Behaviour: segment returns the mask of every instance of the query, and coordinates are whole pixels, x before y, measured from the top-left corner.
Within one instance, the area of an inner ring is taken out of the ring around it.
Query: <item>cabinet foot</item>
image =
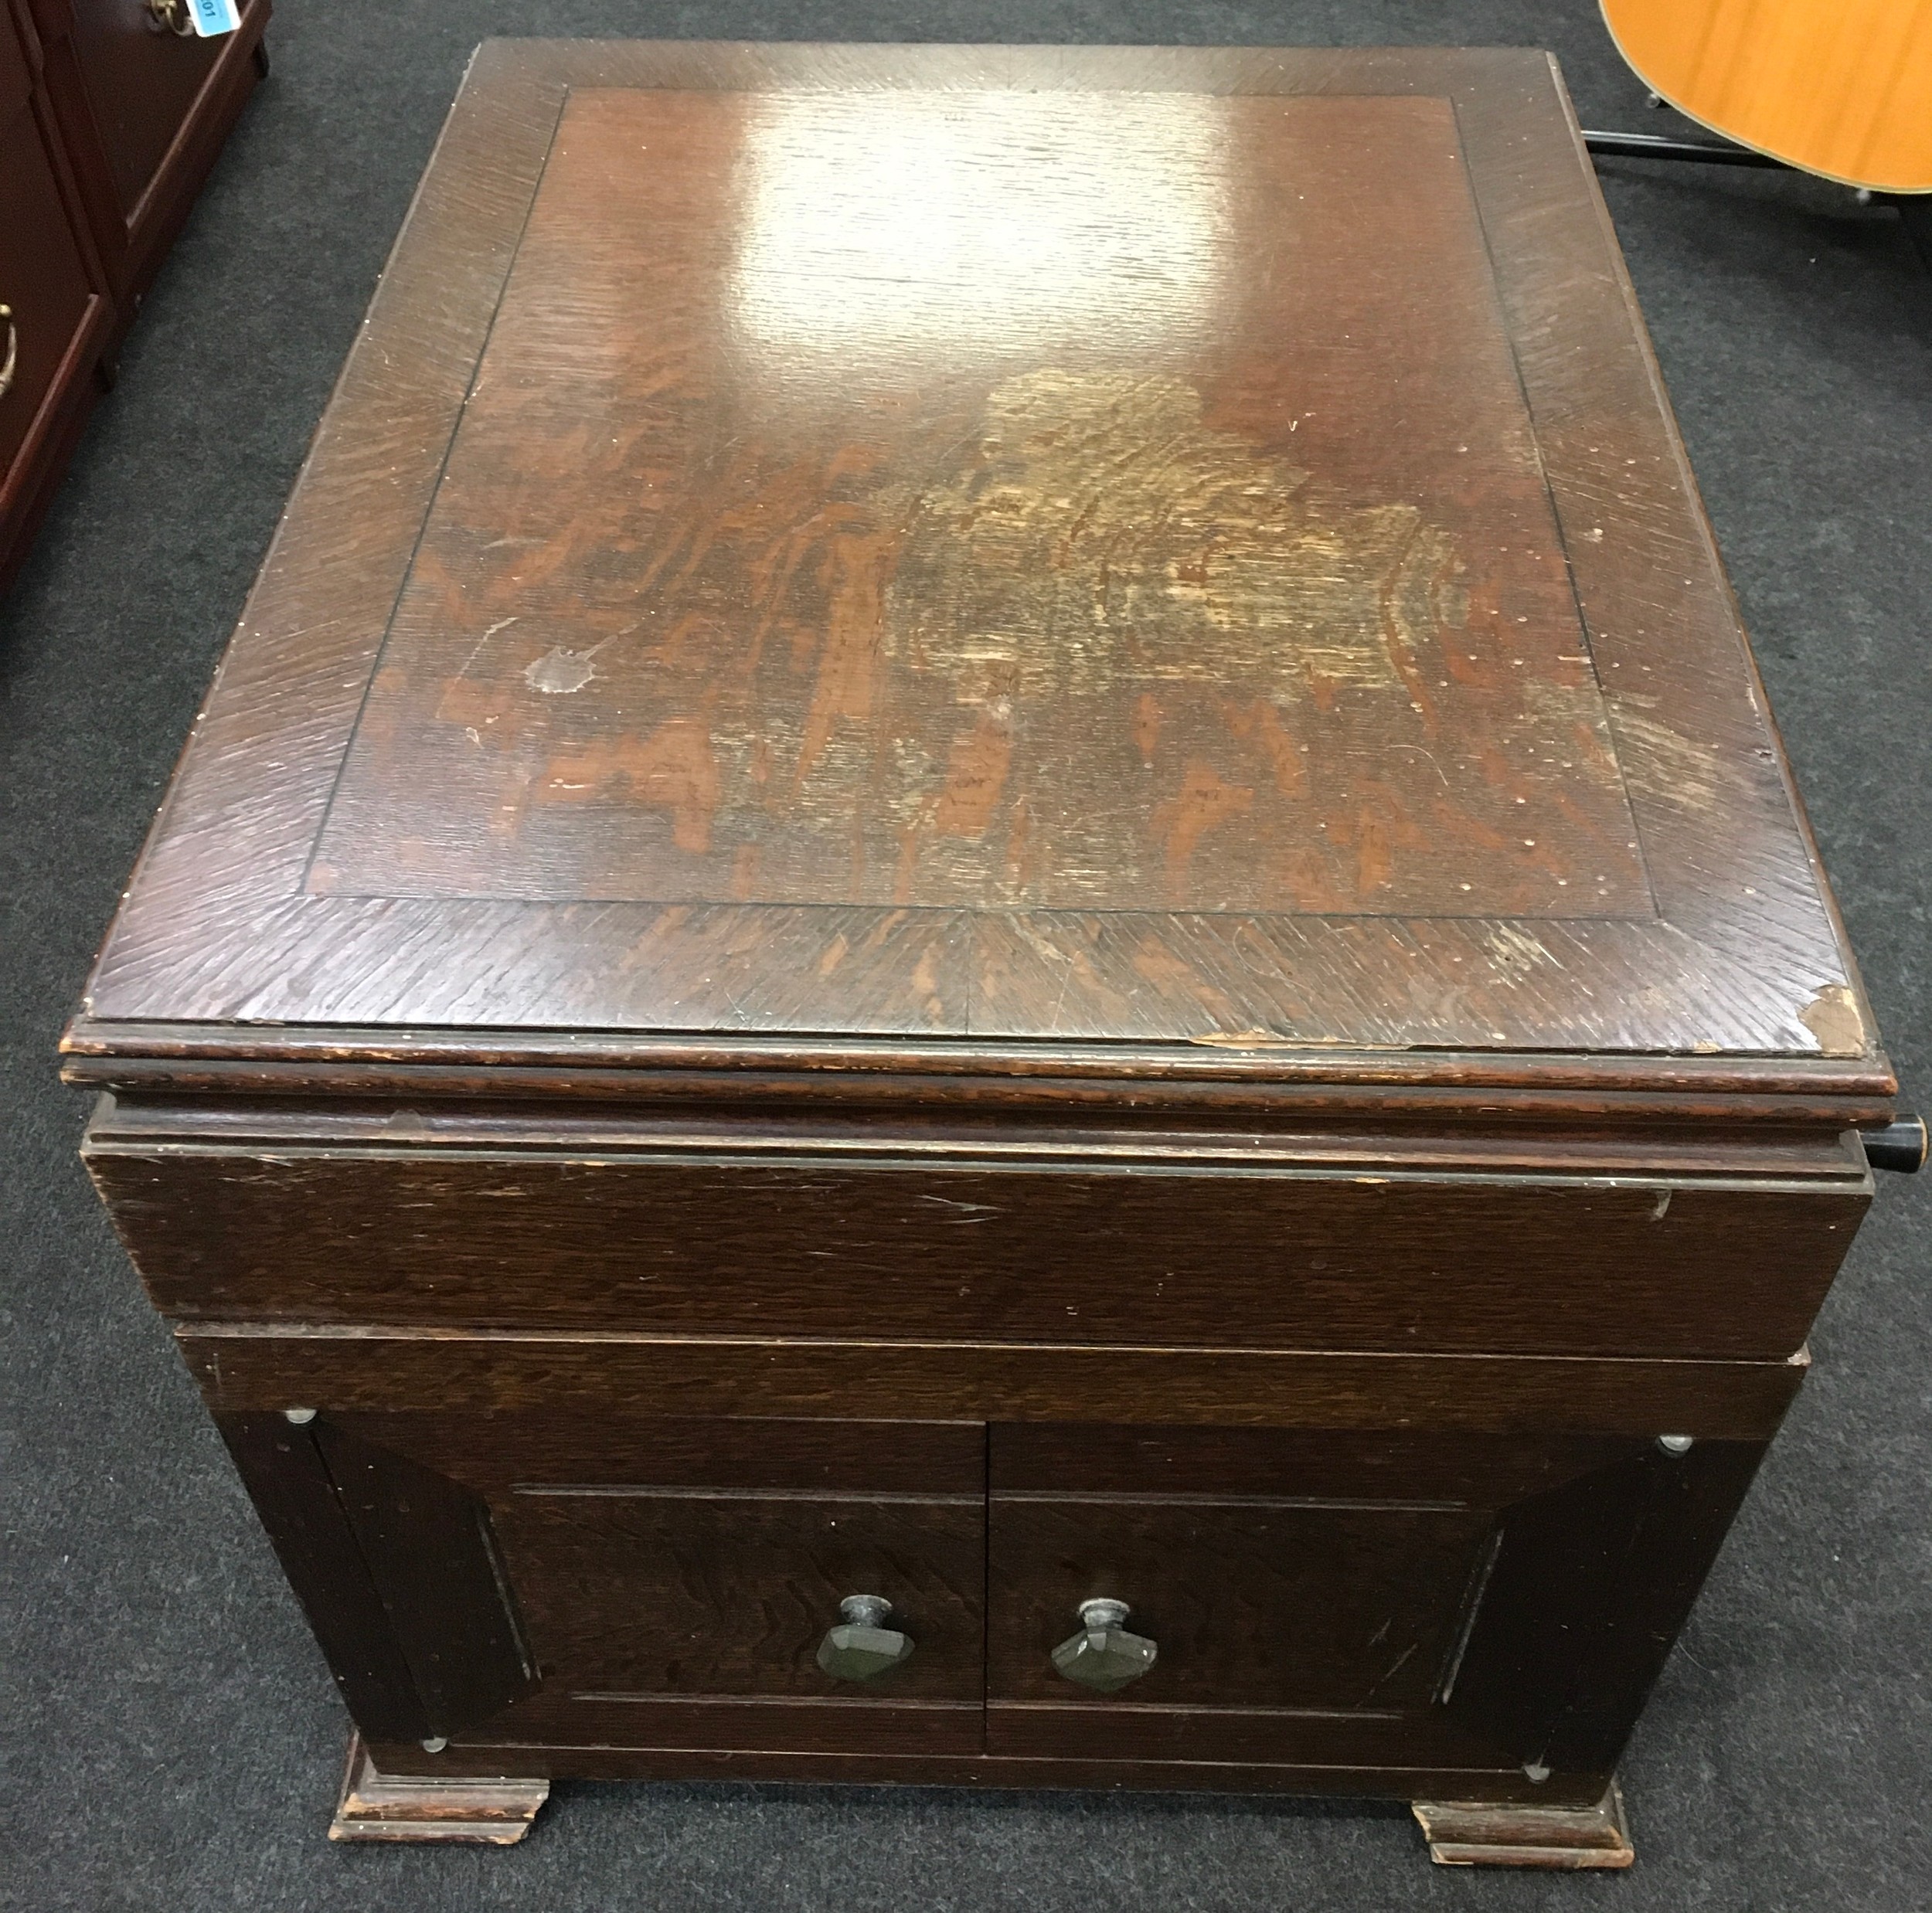
[[[1634,1860],[1619,1790],[1614,1783],[1596,1806],[1581,1808],[1544,1807],[1515,1804],[1414,1802],[1412,1809],[1427,1839],[1431,1857],[1437,1864],[1451,1865],[1498,1865],[1564,1869],[1627,1867]]]
[[[352,1735],[341,1795],[329,1830],[329,1838],[338,1840],[433,1841],[478,1842],[505,1845],[521,1840],[549,1793],[546,1779],[396,1776],[377,1772],[359,1735]]]

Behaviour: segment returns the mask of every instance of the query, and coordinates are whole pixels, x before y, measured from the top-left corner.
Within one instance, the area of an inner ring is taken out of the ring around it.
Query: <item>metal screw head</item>
[[[893,1611],[890,1601],[876,1595],[857,1595],[845,1597],[839,1604],[842,1619],[847,1623],[874,1629],[882,1628]]]
[[[449,1744],[447,1737],[434,1736],[423,1740],[420,1744],[424,1752],[434,1754],[444,1751]]]
[[[1674,1456],[1679,1456],[1689,1452],[1694,1446],[1694,1437],[1682,1435],[1662,1435],[1657,1439],[1657,1446],[1662,1452]]]
[[[1100,1598],[1083,1601],[1077,1611],[1081,1626],[1089,1629],[1104,1629],[1122,1626],[1129,1617],[1131,1610],[1128,1604],[1113,1599]]]
[[[284,1410],[284,1419],[290,1423],[299,1425],[310,1423],[316,1419],[317,1411],[312,1408],[292,1407]]]
[[[1534,1784],[1540,1784],[1547,1780],[1552,1770],[1539,1761],[1525,1763],[1523,1770],[1527,1778]]]

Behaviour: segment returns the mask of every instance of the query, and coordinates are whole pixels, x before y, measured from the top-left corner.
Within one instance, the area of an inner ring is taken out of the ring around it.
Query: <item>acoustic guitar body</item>
[[[1932,192],[1932,0],[1601,0],[1605,22],[1625,60],[1664,100],[1716,132],[1794,165],[1849,185],[1888,192]]]

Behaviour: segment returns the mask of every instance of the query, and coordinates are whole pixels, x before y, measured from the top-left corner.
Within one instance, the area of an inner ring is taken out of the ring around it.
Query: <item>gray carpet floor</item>
[[[1557,49],[1587,123],[1662,130],[1584,0],[1172,5],[1151,0],[805,0],[790,7],[749,1],[277,0],[275,64],[157,286],[26,573],[0,610],[0,1068],[4,1068],[4,1666],[0,1903],[22,1909],[478,1908],[723,1909],[1321,1908],[1923,1908],[1932,1905],[1925,1796],[1931,1765],[1931,1315],[1925,1265],[1932,1182],[1888,1179],[1814,1338],[1818,1364],[1672,1660],[1626,1762],[1638,1866],[1621,1878],[1434,1871],[1400,1811],[1226,1800],[565,1785],[526,1845],[508,1852],[341,1850],[322,1839],[345,1735],[338,1701],[223,1455],[75,1162],[84,1103],[54,1081],[54,1043],[272,527],[471,46],[498,32],[742,38],[1531,43]],[[1607,161],[1604,185],[1892,1053],[1909,1088],[1932,1103],[1926,906],[1932,892],[1932,291],[1891,212],[1798,177]]]

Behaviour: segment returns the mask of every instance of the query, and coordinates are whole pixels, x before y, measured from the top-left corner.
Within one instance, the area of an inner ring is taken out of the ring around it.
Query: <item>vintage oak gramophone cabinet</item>
[[[1564,92],[1535,53],[826,47],[495,42],[477,55],[64,1048],[70,1077],[102,1089],[87,1160],[236,1458],[355,1722],[338,1837],[515,1839],[558,1775],[1339,1791],[1412,1799],[1439,1859],[1622,1864],[1617,1756],[1806,1364],[1806,1332],[1871,1197],[1870,1164],[1912,1147]]]

